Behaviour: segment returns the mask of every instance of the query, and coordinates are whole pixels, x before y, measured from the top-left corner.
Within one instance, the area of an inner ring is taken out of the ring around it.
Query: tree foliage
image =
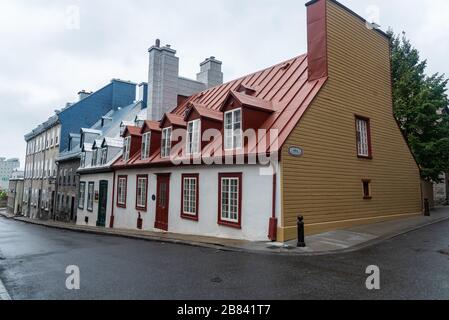
[[[390,30],[392,50],[392,68],[394,113],[421,169],[422,177],[429,181],[440,182],[440,175],[449,169],[449,120],[447,88],[448,79],[438,73],[430,76],[426,75],[427,60],[421,60],[418,50],[414,48],[404,33],[396,35]]]

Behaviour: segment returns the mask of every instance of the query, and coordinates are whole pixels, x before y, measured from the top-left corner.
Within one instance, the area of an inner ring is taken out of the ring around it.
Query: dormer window
[[[101,150],[101,165],[105,165],[107,162],[107,149],[106,147],[102,149]]]
[[[197,154],[201,151],[199,150],[200,142],[200,126],[201,124],[199,119],[191,121],[190,121],[187,126],[187,135],[186,148],[186,152],[188,155]]]
[[[170,127],[166,128],[165,127],[162,131],[161,148],[161,156],[162,158],[166,158],[170,156],[171,148],[171,138],[172,128]]]
[[[129,136],[124,139],[123,154],[123,159],[124,161],[128,161],[130,156],[130,149],[131,137]]]
[[[229,150],[242,148],[242,132],[241,113],[241,109],[237,109],[226,112],[224,116],[224,146],[225,150]]]
[[[91,166],[96,166],[97,162],[98,153],[98,149],[94,150],[93,149],[92,155]]]
[[[147,132],[142,135],[142,142],[141,155],[141,160],[148,159],[150,155],[150,146],[151,136],[151,132]]]
[[[80,163],[80,167],[83,168],[85,167],[86,153],[84,152],[81,153]]]

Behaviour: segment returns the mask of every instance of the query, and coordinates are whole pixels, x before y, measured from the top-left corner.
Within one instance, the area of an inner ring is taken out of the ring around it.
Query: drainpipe
[[[114,227],[114,203],[115,193],[115,189],[116,173],[114,169],[113,174],[113,188],[112,192],[111,207],[111,212],[110,223],[109,227],[112,228]]]
[[[272,216],[269,221],[269,231],[268,238],[272,241],[276,241],[277,239],[277,228],[276,207],[276,199],[277,179],[277,175],[275,172],[273,175],[273,184],[272,205]]]

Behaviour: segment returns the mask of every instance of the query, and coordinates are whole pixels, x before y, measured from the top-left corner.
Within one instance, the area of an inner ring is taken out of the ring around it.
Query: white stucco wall
[[[113,173],[112,172],[108,173],[86,174],[80,175],[80,182],[85,182],[86,184],[85,190],[84,209],[77,208],[77,225],[83,225],[96,226],[98,215],[98,209],[99,203],[94,198],[93,207],[93,211],[91,212],[87,210],[88,186],[89,182],[94,182],[94,194],[99,191],[99,183],[103,180],[108,182],[108,189],[106,217],[106,227],[108,227],[110,222],[111,213],[112,207],[113,185]],[[89,217],[88,225],[85,222],[85,217]]]
[[[244,239],[256,241],[268,241],[268,233],[269,219],[272,214],[273,175],[260,175],[260,166],[234,165],[233,166],[183,167],[156,169],[126,170],[116,172],[116,176],[121,175],[128,175],[127,200],[127,209],[117,207],[114,199],[114,228],[137,229],[138,212],[135,208],[136,174],[149,174],[148,208],[147,212],[141,212],[144,230],[154,230],[156,204],[151,197],[156,194],[156,173],[171,173],[170,182],[170,194],[168,232],[219,237],[237,239]],[[242,172],[242,220],[241,229],[218,225],[218,173],[235,173]],[[181,177],[183,173],[192,173],[199,174],[199,221],[192,221],[181,218]],[[278,180],[277,187],[277,195],[279,201],[280,195],[279,188],[280,184]],[[277,200],[277,217],[279,218],[280,204]]]

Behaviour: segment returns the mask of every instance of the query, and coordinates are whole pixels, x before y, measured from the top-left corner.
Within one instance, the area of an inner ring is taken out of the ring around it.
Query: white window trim
[[[146,208],[147,204],[147,198],[146,200],[147,193],[148,177],[138,177],[137,180],[137,185],[136,196],[137,200],[136,205],[139,208]],[[141,190],[141,193],[139,197],[139,194],[139,190]]]
[[[368,127],[369,125],[367,120],[359,118],[356,119],[358,137],[357,138],[357,150],[358,156],[363,157],[369,157],[370,155],[369,148]]]
[[[88,184],[88,189],[87,206],[87,210],[89,211],[93,211],[94,194],[94,190],[95,188],[94,183],[90,182]]]
[[[196,119],[196,120],[189,121],[187,125],[186,150],[186,154],[189,155],[196,155],[200,153],[201,145],[201,123],[200,119]],[[190,126],[192,129],[191,135],[190,132]],[[193,147],[197,147],[194,150]],[[195,128],[195,124],[197,124],[196,126]]]
[[[223,142],[224,146],[224,150],[239,150],[243,148],[243,139],[242,118],[242,109],[240,108],[228,111],[224,113],[224,119],[223,123],[224,131],[224,140]],[[235,120],[235,113],[238,113],[236,112],[240,112],[240,146],[236,148],[235,144],[236,130],[234,130]],[[231,123],[232,129],[230,129],[226,129],[226,117],[228,114],[232,114],[231,119]],[[226,145],[227,132],[229,132],[229,130],[230,130],[232,140],[232,145],[233,146],[229,147]]]
[[[172,127],[162,128],[161,143],[161,158],[166,158],[170,157],[171,149],[172,128]],[[169,132],[168,139],[166,136],[165,138],[166,132]]]
[[[126,138],[125,136],[124,142],[123,155],[123,159],[124,161],[128,161],[130,157],[130,146],[131,138],[132,137],[128,136]]]
[[[152,132],[147,132],[142,135],[142,144],[141,159],[144,160],[149,158],[150,154],[151,133]]]
[[[239,221],[239,201],[240,187],[241,189],[239,178],[235,177],[222,177],[221,180],[221,191],[220,189],[221,195],[221,203],[219,204],[221,207],[221,220],[227,222],[234,223],[238,223]],[[232,219],[230,218],[232,213],[231,210],[231,182],[232,180],[237,181],[237,187],[236,210],[236,219]],[[224,218],[223,212],[224,214],[223,205],[223,192],[224,180],[229,180],[229,183],[228,190],[226,190],[228,194],[228,212],[229,218],[225,217]]]
[[[86,183],[85,181],[81,181],[79,187],[79,193],[78,208],[83,210],[84,209],[85,199],[86,187]]]
[[[117,203],[120,205],[126,205],[126,194],[127,182],[127,178],[123,177],[119,177],[118,180],[118,194]]]
[[[196,177],[184,177],[183,180],[183,205],[182,203],[183,209],[183,214],[187,215],[196,216],[197,216],[198,212],[197,194],[198,182],[198,178]],[[194,194],[193,199],[190,199],[190,192],[192,189],[192,184],[190,183],[186,183],[186,181],[195,181],[195,184],[193,188]],[[190,187],[187,191],[187,197],[186,194],[186,187],[188,186]],[[195,210],[191,210],[189,209],[194,209],[192,208],[195,207]],[[186,209],[186,205],[187,203],[187,207]]]

